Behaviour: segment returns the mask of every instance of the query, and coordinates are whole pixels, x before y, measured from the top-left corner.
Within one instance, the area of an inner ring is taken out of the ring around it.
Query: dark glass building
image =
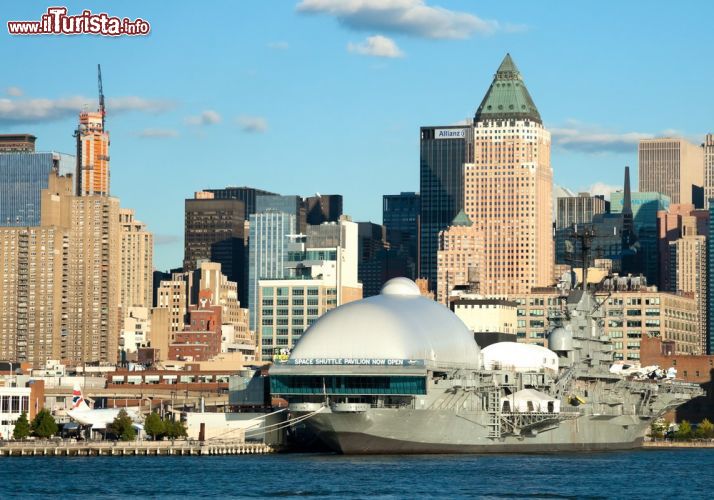
[[[407,266],[407,255],[398,248],[393,250],[387,240],[387,232],[385,226],[369,222],[358,222],[358,278],[363,287],[363,297],[378,295],[384,283],[392,278],[406,276],[408,271]]]
[[[306,213],[306,221],[308,225],[319,225],[328,222],[338,222],[343,213],[343,199],[342,195],[322,195],[318,194],[314,196],[305,198],[304,202]]]
[[[403,192],[397,195],[383,195],[383,224],[387,232],[387,239],[392,249],[403,249],[408,259],[406,263],[408,272],[405,276],[414,279],[418,276],[418,249],[420,202],[420,194],[412,192]]]
[[[420,154],[420,209],[419,276],[428,279],[430,289],[434,291],[436,284],[437,268],[438,233],[447,227],[464,205],[463,200],[464,192],[463,163],[473,162],[472,141],[472,130],[470,126],[421,127]]]
[[[204,191],[213,193],[215,199],[234,199],[242,201],[245,205],[245,219],[247,220],[251,214],[256,213],[256,197],[262,195],[275,195],[276,193],[254,188],[243,186],[245,187],[228,187],[220,189],[207,189]]]
[[[222,272],[230,280],[238,283],[239,299],[244,307],[247,307],[247,289],[246,248],[247,240],[245,232],[245,205],[243,201],[234,199],[194,198],[185,200],[185,231],[183,271],[193,271],[197,269],[199,261],[204,260],[220,263]]]
[[[47,188],[50,172],[55,168],[60,175],[74,174],[76,170],[75,156],[51,152],[37,153],[18,152],[20,153],[0,153],[0,226],[39,226],[41,211],[40,203],[42,190]]]

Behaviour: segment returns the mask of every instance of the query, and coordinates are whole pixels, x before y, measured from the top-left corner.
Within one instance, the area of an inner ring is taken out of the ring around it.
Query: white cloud
[[[570,119],[563,128],[549,128],[554,145],[562,149],[576,152],[593,154],[616,153],[636,153],[639,141],[659,137],[670,137],[683,138],[695,144],[702,143],[702,135],[688,135],[681,131],[672,129],[667,129],[657,133],[632,131],[628,132],[614,132],[598,126],[586,124]]]
[[[370,56],[390,58],[395,58],[404,57],[403,53],[392,39],[379,35],[369,37],[364,41],[360,43],[349,43],[347,48],[349,52]]]
[[[24,93],[22,89],[16,86],[10,86],[5,89],[5,93],[9,96],[14,97],[19,97],[23,95]]]
[[[42,98],[13,100],[13,99],[0,99],[0,123],[8,124],[31,123],[59,120],[75,115],[85,108],[96,109],[98,99],[79,96],[65,98],[53,99],[46,99]],[[173,107],[174,103],[167,101],[147,99],[135,96],[111,98],[107,99],[107,110],[109,114],[136,111],[155,113],[167,110]]]
[[[267,132],[268,128],[267,120],[263,117],[257,116],[253,116],[243,115],[236,118],[236,122],[240,127],[242,131],[250,133],[263,133]]]
[[[630,132],[620,133],[608,131],[596,126],[588,125],[571,120],[564,128],[550,128],[554,145],[562,149],[585,153],[630,153],[636,151],[639,140],[655,137],[652,133],[636,132]]]
[[[185,122],[190,125],[202,126],[216,124],[221,122],[221,117],[216,111],[212,110],[204,110],[200,115],[190,116],[185,119]]]
[[[592,195],[604,195],[606,200],[610,200],[611,193],[622,190],[624,188],[621,186],[616,186],[601,182],[597,182],[582,190],[588,192]]]
[[[170,129],[148,128],[138,133],[138,136],[142,138],[168,138],[177,137],[180,133],[176,130]]]
[[[282,41],[275,41],[267,44],[268,48],[274,49],[277,50],[286,50],[290,47],[289,46],[288,42]]]
[[[426,4],[425,0],[302,0],[297,6],[297,12],[309,14],[323,14],[333,16],[342,24],[351,29],[361,31],[378,31],[403,34],[434,39],[460,39],[467,38],[474,34],[489,35],[500,29],[499,22],[484,20],[470,13],[453,11],[440,7],[433,7]]]

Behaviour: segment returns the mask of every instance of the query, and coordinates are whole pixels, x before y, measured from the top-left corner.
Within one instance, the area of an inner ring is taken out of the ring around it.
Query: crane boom
[[[102,120],[102,131],[105,127],[105,117],[106,113],[105,108],[105,101],[103,92],[102,77],[101,70],[101,66],[102,65],[98,64],[98,80],[99,102],[99,110],[101,114]]]

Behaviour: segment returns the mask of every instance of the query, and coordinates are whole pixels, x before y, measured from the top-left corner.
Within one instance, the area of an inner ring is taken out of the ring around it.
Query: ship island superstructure
[[[453,453],[585,451],[639,448],[653,419],[701,394],[700,387],[655,376],[637,378],[610,371],[613,361],[611,343],[602,330],[600,307],[589,292],[574,289],[566,298],[565,314],[548,334],[548,347],[504,341],[481,349],[474,340],[473,334],[449,309],[420,295],[417,285],[405,278],[396,278],[386,283],[380,295],[347,304],[327,313],[306,331],[286,362],[270,369],[272,395],[287,399],[291,416],[302,420],[302,432],[311,433],[333,450],[343,453]]]

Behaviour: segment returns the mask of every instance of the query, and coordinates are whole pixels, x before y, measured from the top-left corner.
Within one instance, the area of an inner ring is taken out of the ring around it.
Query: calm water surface
[[[222,498],[365,498],[568,498],[669,498],[714,498],[714,450],[693,450],[643,451],[587,454],[470,456],[383,456],[349,457],[334,455],[296,455],[196,457],[17,457],[0,459],[0,498],[120,498],[143,497],[179,498],[201,497]]]

